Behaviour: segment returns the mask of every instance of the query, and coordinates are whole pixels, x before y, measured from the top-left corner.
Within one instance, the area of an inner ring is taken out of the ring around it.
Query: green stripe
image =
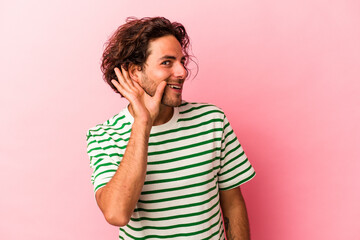
[[[114,139],[110,137],[106,139],[104,139],[98,140],[99,143],[106,142],[112,140],[116,142],[118,142],[122,140],[126,142],[130,139],[128,138],[122,138]],[[124,135],[132,132],[130,131],[132,130],[131,127],[128,131],[120,133],[116,133],[119,135]]]
[[[206,130],[208,131],[203,131],[199,133],[194,134],[185,136],[172,139],[170,139],[162,141],[153,142],[149,142],[149,146],[159,145],[168,143],[175,142],[179,141],[196,137],[208,134],[208,133],[212,133],[220,131],[222,131],[222,128],[213,128],[215,129]]]
[[[159,145],[183,140],[208,134],[209,133],[213,133],[218,131],[222,131],[222,129],[220,128],[217,128],[213,129],[195,134],[190,135],[172,139],[167,140],[158,142],[149,142],[149,146]],[[113,145],[109,145],[103,148],[104,150],[106,150],[112,148],[126,149],[129,138],[125,139],[120,138],[113,141],[118,142],[122,140],[127,143],[123,146]],[[99,140],[98,143],[108,141],[114,140],[112,138],[108,138],[108,139]],[[87,152],[89,153],[94,150],[101,150],[102,148],[98,147],[96,148],[91,149]],[[129,133],[131,130],[130,128]],[[96,140],[92,141],[95,142]],[[151,155],[151,154],[152,153],[148,154]],[[218,138],[214,139],[215,140]]]
[[[206,171],[190,175],[180,177],[176,178],[158,179],[160,180],[146,181],[145,180],[144,185],[155,184],[168,182],[181,181],[187,179],[189,179],[201,176],[206,175],[214,171],[217,171],[215,170],[221,167],[219,166],[215,166],[214,168]]]
[[[231,163],[242,156],[243,155],[245,154],[243,150],[242,152],[230,159],[226,161],[226,162],[223,166],[222,168],[224,168]]]
[[[99,147],[94,147],[96,148],[89,149],[87,152],[88,154],[95,150],[100,150],[103,148]]]
[[[109,170],[108,170],[101,172],[94,176],[94,178],[96,178],[101,175],[107,173],[112,172],[116,172],[116,169],[111,169]]]
[[[128,233],[122,228],[120,228],[120,232],[121,231],[129,237],[135,240],[140,240],[152,238],[159,238],[166,239],[180,237],[192,236],[200,234],[208,231],[219,223],[221,218],[219,216],[219,220],[215,223],[208,227],[208,228],[200,230],[195,232],[187,233],[181,233],[170,235],[149,235],[139,238],[137,238],[133,236]]]
[[[118,167],[118,165],[114,163],[110,162],[107,163],[101,164],[100,164],[96,166],[95,167],[94,171],[97,171],[100,167],[111,166],[112,165]]]
[[[241,166],[247,162],[248,162],[248,158],[245,159],[245,160],[231,168],[231,169],[226,170],[228,171],[222,172],[223,173],[217,175],[222,176],[236,169],[237,168],[241,167]],[[237,159],[237,157],[233,158],[236,159]],[[225,167],[224,165],[223,169]]]
[[[134,211],[135,212],[141,212],[139,211],[148,212],[161,212],[173,210],[178,209],[188,208],[196,206],[199,206],[208,203],[212,200],[216,198],[218,196],[218,192],[216,192],[213,196],[208,199],[204,200],[205,201],[189,204],[179,205],[170,207],[154,209],[139,208],[135,208]]]
[[[189,104],[189,102],[185,102],[181,103],[179,107],[185,106]]]
[[[146,221],[163,221],[176,219],[183,218],[191,217],[201,215],[211,211],[212,210],[216,207],[219,206],[219,201],[218,201],[214,204],[208,209],[202,211],[186,214],[176,215],[167,217],[163,217],[159,218],[159,217],[154,218],[144,217],[136,218],[131,218],[132,221],[136,222],[148,220]]]
[[[223,112],[219,110],[212,110],[210,111],[209,111],[202,113],[198,115],[193,116],[188,118],[180,118],[179,117],[178,122],[184,121],[188,121],[196,119],[212,113],[220,113],[222,114]]]
[[[108,183],[106,182],[107,183],[103,183],[96,186],[94,190],[95,191],[104,186]]]
[[[215,118],[217,119],[212,119],[201,123],[189,126],[173,129],[161,132],[155,133],[150,134],[150,137],[153,137],[167,134],[181,131],[186,130],[187,130],[199,127],[215,122],[223,122],[223,119],[219,119]]]
[[[224,126],[223,128],[225,133],[226,128],[230,126],[230,123],[228,121]]]
[[[107,149],[112,148],[116,148],[125,149],[130,138],[131,137],[125,138],[120,138],[116,139],[109,137],[110,138],[99,140],[98,141],[98,143],[114,141],[114,142],[118,142],[123,141],[127,144],[123,146],[115,145],[109,145],[103,148],[104,150]],[[126,134],[130,132],[131,132],[131,128],[130,130],[121,134],[121,135]],[[93,140],[95,141],[89,142],[88,146],[93,143],[97,141],[97,140]],[[113,133],[112,135],[114,135]]]
[[[122,146],[114,145],[109,145],[103,148],[105,150],[113,148],[118,149],[116,148],[121,149],[126,149],[127,145]]]
[[[160,142],[150,142],[149,145],[158,145],[171,142],[175,142],[181,140],[187,139],[198,136],[217,131],[222,131],[222,128],[212,128],[212,129],[202,132],[195,134],[167,140]],[[200,127],[213,122],[222,122],[222,119],[213,119],[202,123],[190,126],[180,128],[162,132],[156,133],[150,135],[150,140],[152,136],[153,137],[165,134],[172,133],[184,130],[188,130],[194,128]],[[98,140],[99,144],[100,143],[110,141],[112,140],[116,142],[123,141],[127,143],[129,140],[129,138],[122,138],[114,139],[110,137],[106,139],[104,139]],[[109,135],[111,136],[116,134],[117,135],[123,135],[131,132],[131,128],[127,131],[122,133],[110,133]],[[93,143],[97,141],[97,140],[93,140],[94,141],[88,142],[88,146]],[[105,131],[104,133],[97,135],[90,135],[93,136],[101,136],[105,135]],[[126,144],[125,146],[115,146],[123,149],[126,148]]]
[[[235,137],[234,131],[232,129],[231,131],[227,133],[224,137],[223,141],[226,141],[227,137],[233,134],[234,134]]]
[[[221,188],[219,189],[223,191],[223,190],[227,190],[232,189],[236,187],[237,187],[243,183],[248,181],[254,177],[256,173],[254,171],[253,174],[248,177],[244,179],[239,182],[227,187]]]
[[[96,129],[94,128],[89,129],[89,133],[91,132],[95,132],[95,133],[101,130],[119,130],[123,128],[124,126],[129,125],[127,124],[131,122],[126,122],[118,128],[114,128],[113,126],[115,125],[108,125],[108,121],[109,122],[108,120],[106,124],[100,124],[96,125],[97,128]],[[107,126],[111,126],[112,127],[107,127]]]
[[[94,166],[95,166],[100,163],[103,159],[104,158],[101,158],[97,160],[93,165]],[[93,158],[91,157],[90,157],[91,159]]]
[[[214,105],[206,104],[208,105],[203,105],[195,107],[190,108],[186,110],[180,112],[178,113],[182,114],[188,113],[194,110],[200,109],[206,107],[215,107]]]
[[[112,157],[116,156],[122,158],[123,156],[123,154],[115,153],[109,154],[110,157]]]
[[[214,233],[207,237],[202,239],[203,240],[208,240],[213,239],[211,238],[219,234],[221,228],[221,224],[219,224],[219,226],[218,231],[215,231]],[[223,232],[222,230],[220,237],[219,236],[219,240],[222,239],[221,236],[222,238]],[[222,224],[222,221],[221,222]]]
[[[241,146],[242,145],[238,144],[237,147],[234,148],[228,151],[224,156],[224,157],[221,158],[221,160],[225,159],[229,154],[239,149]]]
[[[96,132],[100,130],[101,129],[105,131],[101,134],[92,134],[88,133],[90,134],[87,135],[96,137],[98,136],[102,136],[106,134],[107,133],[106,130],[113,130],[115,131],[123,129],[125,126],[130,125],[131,125],[131,122],[125,122],[127,123],[123,123],[123,125],[121,127],[117,128],[105,128],[105,127],[97,129],[98,130],[89,130],[89,133],[90,131],[92,132]],[[111,135],[117,135],[115,134],[122,135],[116,132],[113,133],[108,134]]]
[[[88,148],[90,144],[91,145],[93,143],[97,142],[97,140],[92,140],[94,141],[88,142],[87,146]],[[88,136],[91,137],[91,135]]]
[[[227,142],[225,146],[223,146],[225,147],[221,149],[221,153],[223,153],[228,146],[237,140],[237,139],[235,136],[231,141]]]
[[[208,164],[220,159],[220,157],[216,157],[209,160],[193,164],[180,167],[169,169],[161,170],[157,170],[147,171],[146,175],[155,174],[160,174],[174,172],[187,169],[196,167]]]
[[[113,124],[109,125],[111,126],[115,126],[119,120],[121,120],[125,118],[125,115],[123,115],[121,116],[115,120]],[[114,118],[119,115],[120,114],[116,115],[115,114]]]
[[[220,184],[230,181],[245,173],[251,169],[252,168],[251,164],[249,167],[242,171],[236,174],[231,177],[220,181],[219,179],[219,182]]]
[[[229,133],[225,134],[226,130],[227,127],[231,125],[230,124],[228,121],[224,126],[223,131],[223,136],[225,133],[224,139],[223,137],[222,144],[223,144],[227,137]],[[233,133],[233,130],[231,129],[230,133]]]
[[[164,154],[174,152],[188,149],[200,146],[205,145],[209,143],[212,143],[221,140],[221,138],[214,138],[212,139],[200,142],[193,144],[188,145],[176,148],[169,149],[161,151],[159,151],[149,152],[148,155],[149,156]]]
[[[100,157],[104,156],[113,157],[114,157],[114,156],[122,158],[123,156],[123,154],[115,153],[108,154],[104,153],[102,153],[92,156],[97,158]]]
[[[207,194],[212,191],[216,189],[216,186],[213,186],[213,187],[205,191],[201,192],[184,195],[173,197],[166,198],[153,200],[140,200],[139,198],[138,202],[141,203],[147,204],[163,202],[170,201],[172,201],[187,198],[195,197]]]
[[[165,160],[153,162],[148,162],[148,165],[152,165],[163,164],[167,163],[174,162],[182,160],[196,157],[200,156],[220,150],[220,148],[214,148],[212,149],[197,153],[175,158]]]
[[[215,175],[213,178],[199,183],[192,184],[179,187],[163,189],[154,190],[150,191],[145,191],[141,192],[141,195],[146,195],[159,193],[175,191],[186,189],[192,188],[204,185],[209,183],[213,181],[216,177]]]
[[[177,148],[169,149],[162,151],[152,152],[148,152],[148,156],[161,154],[173,152],[182,150],[190,148],[199,146],[204,145],[208,143],[214,142],[218,140],[221,140],[221,138],[214,138],[203,142],[201,142],[194,144],[189,145]],[[105,150],[114,148],[117,149],[126,149],[127,145],[122,146],[114,145],[108,145],[108,146],[101,148],[100,147],[94,148],[88,151],[88,153],[89,153],[94,150],[101,150],[101,149]]]
[[[230,135],[234,133],[234,132],[232,128],[231,131],[230,131],[225,135],[224,139],[225,139]],[[224,130],[224,132],[225,132],[225,131]],[[236,134],[234,134],[234,135],[235,135]]]
[[[174,229],[176,228],[189,227],[203,224],[204,223],[208,222],[213,218],[219,215],[220,215],[220,209],[218,209],[218,211],[207,218],[200,221],[187,223],[173,225],[167,226],[145,226],[138,228],[133,227],[129,224],[128,223],[127,227],[134,231],[142,231],[147,229],[162,230]]]
[[[222,218],[221,220],[221,224],[219,226],[219,231],[220,231],[221,228],[221,234],[220,235],[219,239],[224,240],[225,240],[224,235],[224,228],[222,228],[222,230],[221,227],[223,223]]]
[[[97,158],[105,156],[109,156],[109,155],[105,153],[101,153],[93,156],[93,157]]]

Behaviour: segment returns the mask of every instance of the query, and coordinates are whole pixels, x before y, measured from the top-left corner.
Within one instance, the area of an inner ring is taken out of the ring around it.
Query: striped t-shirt
[[[255,172],[244,152],[223,111],[214,105],[183,102],[179,107],[175,107],[173,117],[164,124],[152,127],[150,135],[148,151],[148,161],[146,177],[140,197],[129,222],[126,226],[120,228],[118,239],[225,239],[219,203],[219,190],[227,190],[237,187],[255,176]],[[87,139],[88,145],[87,150],[90,157],[90,165],[93,169],[92,180],[95,192],[109,182],[120,164],[130,136],[132,124],[134,120],[126,107],[121,112],[102,124],[88,130]]]

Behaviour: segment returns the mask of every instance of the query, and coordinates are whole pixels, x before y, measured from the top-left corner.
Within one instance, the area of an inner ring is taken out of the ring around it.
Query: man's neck
[[[174,112],[174,108],[172,107],[166,106],[162,104],[160,106],[159,114],[157,118],[155,120],[153,124],[153,126],[155,126],[163,124],[169,121],[172,117]]]

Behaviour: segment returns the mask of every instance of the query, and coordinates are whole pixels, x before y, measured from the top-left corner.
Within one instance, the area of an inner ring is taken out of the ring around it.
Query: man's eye
[[[164,65],[170,65],[170,61],[165,61],[160,64]]]

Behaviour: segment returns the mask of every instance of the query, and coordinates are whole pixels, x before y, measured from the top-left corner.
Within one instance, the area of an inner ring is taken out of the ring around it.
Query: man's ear
[[[140,77],[142,73],[141,68],[141,67],[132,63],[130,63],[128,67],[128,71],[130,78],[140,84]]]

